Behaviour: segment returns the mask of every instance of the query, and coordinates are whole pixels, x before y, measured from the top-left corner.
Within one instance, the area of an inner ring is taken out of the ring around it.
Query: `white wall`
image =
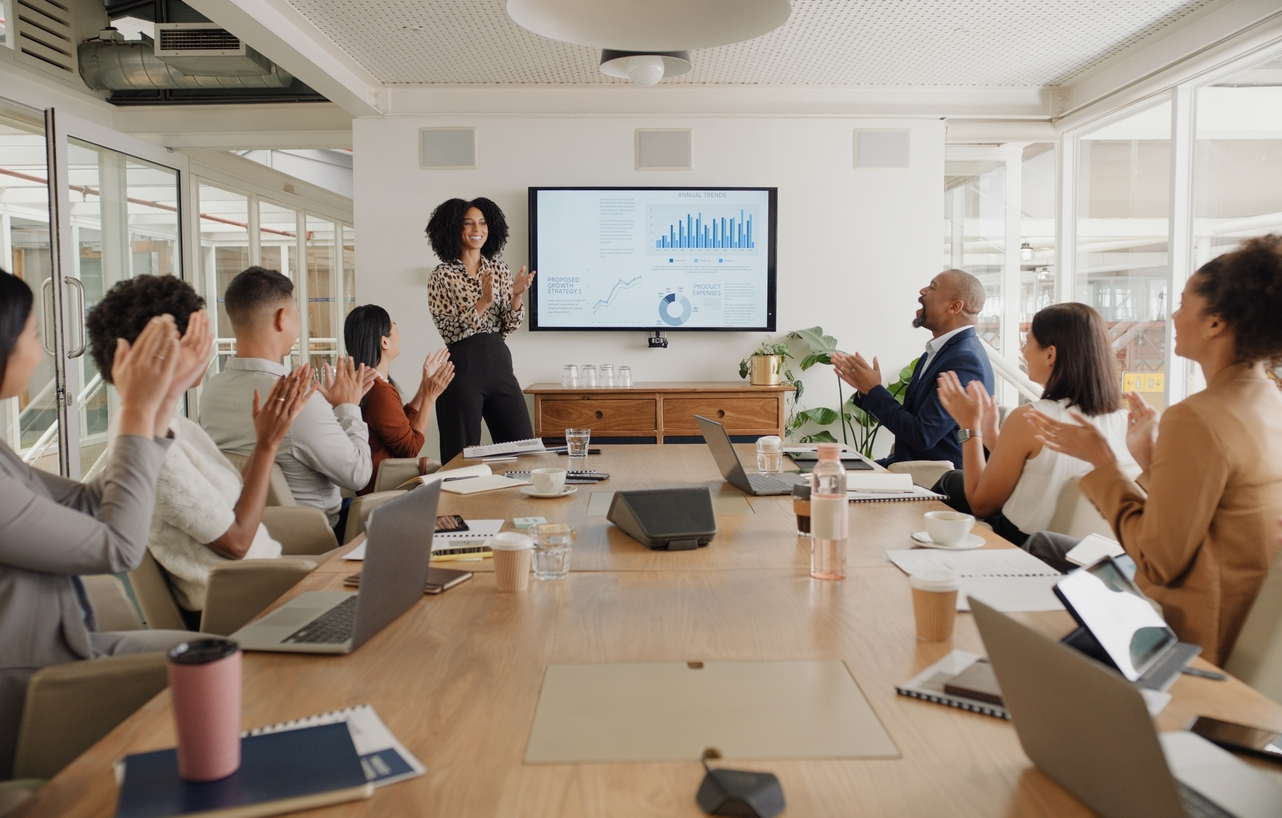
[[[847,350],[878,356],[887,379],[920,353],[930,335],[910,327],[919,288],[941,269],[945,127],[941,120],[837,117],[484,116],[359,118],[353,129],[358,302],[385,305],[401,328],[402,354],[392,373],[402,384],[413,384],[425,353],[443,344],[427,312],[426,279],[436,263],[423,232],[432,209],[445,198],[487,196],[502,206],[512,231],[503,258],[514,269],[527,262],[527,186],[585,185],[652,186],[777,186],[779,190],[778,257],[778,332],[820,325]],[[632,366],[635,380],[738,380],[737,363],[762,339],[759,333],[671,332],[668,350],[649,350],[642,332],[530,332],[524,328],[508,338],[519,383],[558,382],[563,363],[609,363]],[[692,127],[695,171],[638,172],[633,165],[635,127]],[[476,126],[478,165],[476,170],[426,171],[418,168],[418,128],[453,125]],[[857,128],[910,128],[911,168],[903,170],[853,170],[853,131]],[[835,381],[829,366],[807,372],[805,406],[836,405]],[[433,422],[427,451],[435,454],[438,443]],[[887,447],[891,435],[883,433],[879,448]]]

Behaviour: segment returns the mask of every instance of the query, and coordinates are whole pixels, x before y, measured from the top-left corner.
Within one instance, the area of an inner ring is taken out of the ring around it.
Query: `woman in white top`
[[[1041,445],[1027,416],[1032,407],[1051,417],[1067,420],[1070,407],[1084,416],[1103,433],[1123,464],[1139,472],[1126,446],[1127,418],[1109,339],[1102,319],[1094,309],[1079,303],[1062,303],[1040,310],[1033,318],[1021,351],[1031,380],[1044,386],[1042,400],[1014,409],[998,433],[998,415],[994,400],[976,383],[965,389],[951,371],[939,375],[939,401],[969,437],[962,444],[964,469],[948,473],[935,488],[949,495],[948,505],[988,521],[996,532],[1019,545],[1050,524],[1064,485],[1072,478],[1089,472],[1089,463],[1051,450]]]
[[[183,616],[195,630],[204,606],[209,570],[218,562],[248,558],[277,558],[282,546],[271,537],[261,522],[273,462],[278,448],[293,421],[315,389],[308,365],[278,380],[265,401],[255,400],[253,414],[244,421],[253,424],[258,438],[242,477],[198,424],[176,413],[168,423],[173,439],[157,478],[155,506],[147,546],[171,579]],[[171,314],[180,330],[200,335],[207,357],[212,351],[212,335],[203,300],[186,282],[171,276],[142,276],[117,283],[86,317],[92,356],[107,379],[109,357],[120,337],[131,342],[154,315]],[[205,369],[200,370],[187,388],[200,385]]]

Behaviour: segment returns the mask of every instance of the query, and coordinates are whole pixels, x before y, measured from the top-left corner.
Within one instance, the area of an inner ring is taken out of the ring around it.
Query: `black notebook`
[[[248,818],[280,814],[370,797],[374,788],[363,771],[346,722],[295,730],[243,737],[241,766],[234,774],[214,782],[192,783],[179,778],[176,748],[127,756],[121,764],[120,787],[116,818],[161,818],[165,816],[199,815],[205,818],[227,815]]]

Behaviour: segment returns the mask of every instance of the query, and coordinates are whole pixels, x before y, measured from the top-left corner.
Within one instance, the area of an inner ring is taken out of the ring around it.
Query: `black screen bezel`
[[[539,277],[535,276],[535,281],[528,291],[530,314],[529,331],[602,332],[775,332],[777,328],[777,245],[778,187],[684,186],[541,186],[528,188],[528,262],[531,270],[538,270],[538,192],[544,191],[713,191],[764,192],[768,193],[767,220],[768,237],[767,260],[767,299],[766,322],[765,326],[743,327],[661,327],[646,325],[626,327],[586,327],[540,326],[538,320],[538,301]]]

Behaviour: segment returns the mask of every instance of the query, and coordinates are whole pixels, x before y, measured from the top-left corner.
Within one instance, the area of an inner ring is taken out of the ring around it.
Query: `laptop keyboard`
[[[791,490],[794,483],[767,475],[759,474],[748,475],[749,483],[754,490]]]
[[[1180,782],[1176,781],[1186,814],[1191,818],[1234,818],[1233,814],[1225,810],[1196,791]]]
[[[341,644],[352,637],[358,596],[353,595],[318,618],[312,621],[288,637],[283,641],[289,643],[326,644]]]

